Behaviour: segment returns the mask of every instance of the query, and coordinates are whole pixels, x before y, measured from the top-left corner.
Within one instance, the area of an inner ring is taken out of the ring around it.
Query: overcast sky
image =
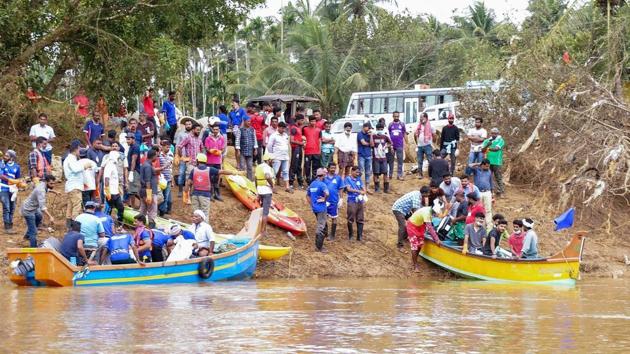
[[[451,18],[454,14],[465,14],[467,8],[475,2],[472,0],[443,0],[439,1],[431,0],[397,0],[397,6],[393,4],[385,4],[381,6],[390,10],[401,12],[407,9],[414,15],[427,14],[431,14],[438,18],[442,22],[452,23]],[[498,19],[502,20],[508,17],[512,22],[520,24],[527,15],[526,9],[528,0],[485,0],[486,7],[493,9]],[[290,0],[267,0],[265,6],[261,6],[254,15],[263,17],[272,16],[278,16],[281,3],[287,4]],[[311,6],[316,7],[319,2],[318,0],[311,0]]]

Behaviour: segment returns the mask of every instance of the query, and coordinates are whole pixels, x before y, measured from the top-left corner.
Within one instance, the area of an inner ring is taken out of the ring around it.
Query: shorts
[[[261,200],[261,205],[263,209],[263,216],[268,216],[269,214],[270,207],[272,200],[272,194],[262,194],[264,195],[259,195],[259,196]]]
[[[326,202],[327,208],[327,215],[331,218],[337,218],[338,214],[338,203],[336,202],[332,203],[328,202]]]
[[[417,226],[407,220],[406,225],[406,229],[410,246],[412,251],[416,251],[421,249],[423,245],[426,228],[424,224],[421,226]]]
[[[141,185],[140,176],[139,172],[135,171],[133,171],[133,182],[129,182],[128,187],[128,191],[126,192],[130,195],[138,195],[140,191]]]
[[[355,156],[355,152],[346,152],[338,151],[338,164],[339,168],[344,169],[342,168],[350,167],[354,165]]]
[[[387,160],[380,160],[374,159],[373,162],[373,174],[376,175],[380,175],[382,174],[387,175],[388,173],[388,167]]]

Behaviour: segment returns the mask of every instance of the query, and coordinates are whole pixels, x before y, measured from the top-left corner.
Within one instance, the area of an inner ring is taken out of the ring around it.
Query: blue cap
[[[89,208],[96,208],[98,205],[98,203],[93,201],[88,201],[85,203],[85,207],[86,209]]]

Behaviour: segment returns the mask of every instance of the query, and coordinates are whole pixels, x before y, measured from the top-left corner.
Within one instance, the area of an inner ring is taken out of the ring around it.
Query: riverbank
[[[292,253],[275,262],[261,262],[255,276],[260,279],[309,278],[381,277],[391,278],[450,279],[454,276],[426,262],[422,263],[422,273],[411,273],[409,252],[401,253],[396,248],[397,224],[391,213],[391,206],[398,197],[427,183],[427,179],[421,180],[408,175],[405,181],[392,181],[392,194],[377,193],[370,196],[366,209],[365,242],[349,241],[345,220],[345,206],[340,212],[337,239],[333,242],[326,241],[327,254],[316,252],[314,245],[315,220],[306,201],[304,191],[299,189],[290,194],[280,189],[274,197],[304,218],[307,224],[309,233],[292,241],[282,229],[270,225],[264,244],[293,247]],[[623,263],[624,251],[630,256],[628,240],[621,235],[607,235],[601,220],[578,213],[574,230],[585,230],[589,233],[585,248],[582,269],[582,277],[622,277],[628,266]],[[549,255],[561,249],[571,237],[571,231],[553,232],[553,218],[558,214],[546,206],[545,201],[532,191],[514,186],[508,186],[506,196],[496,200],[493,212],[499,212],[505,215],[510,221],[515,218],[532,217],[537,223],[541,255]],[[211,208],[211,223],[215,231],[231,233],[240,229],[250,213],[227,189],[222,188],[223,202],[213,202]],[[17,234],[0,236],[2,281],[6,283],[8,267],[6,256],[6,248],[27,246],[27,242],[22,239],[25,229],[22,217],[16,211],[15,222]],[[49,196],[49,208],[58,221],[53,232],[41,232],[39,236],[40,242],[49,236],[63,237],[63,214],[65,202],[62,194]],[[184,205],[176,197],[171,218],[190,222],[190,207]],[[18,209],[28,192],[20,192]],[[63,184],[58,183],[56,189],[63,192]]]

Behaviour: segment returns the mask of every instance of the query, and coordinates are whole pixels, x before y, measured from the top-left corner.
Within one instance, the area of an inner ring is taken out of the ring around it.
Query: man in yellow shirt
[[[432,224],[432,218],[433,216],[441,213],[443,207],[440,203],[436,203],[436,205],[432,207],[423,207],[415,211],[409,218],[406,223],[406,229],[410,243],[413,268],[416,273],[420,272],[418,261],[419,252],[423,245],[425,233],[428,230],[434,242],[439,246],[442,244]]]

